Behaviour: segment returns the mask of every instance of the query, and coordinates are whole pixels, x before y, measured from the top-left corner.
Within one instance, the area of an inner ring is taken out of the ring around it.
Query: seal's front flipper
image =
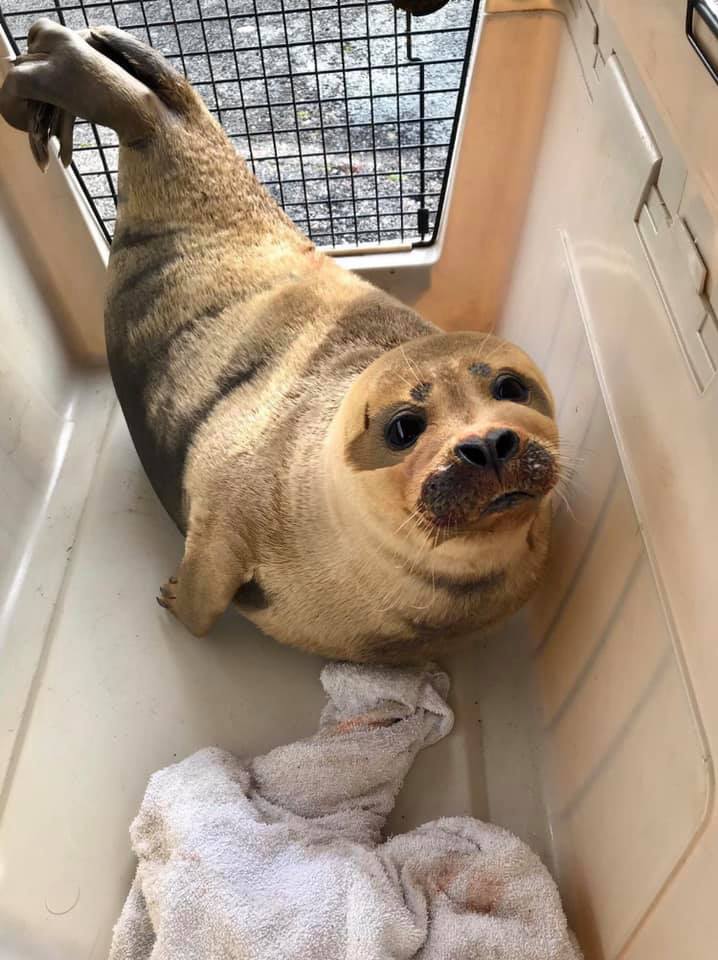
[[[192,511],[183,558],[176,576],[169,579],[160,589],[159,604],[172,613],[197,637],[204,637],[231,603],[239,588],[253,578],[255,565],[250,559],[249,550],[239,535],[216,518]]]

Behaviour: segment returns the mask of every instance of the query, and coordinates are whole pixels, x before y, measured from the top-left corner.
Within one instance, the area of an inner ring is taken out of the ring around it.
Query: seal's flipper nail
[[[58,111],[53,124],[53,135],[57,138],[59,146],[58,154],[61,162],[64,167],[68,167],[72,159],[74,126],[76,117],[66,111]]]
[[[29,142],[32,154],[39,168],[45,173],[49,162],[49,139],[57,108],[51,105],[37,102],[32,104],[30,109]]]
[[[48,140],[31,131],[28,135],[29,143],[32,155],[37,165],[42,172],[46,172],[49,162],[49,157]]]

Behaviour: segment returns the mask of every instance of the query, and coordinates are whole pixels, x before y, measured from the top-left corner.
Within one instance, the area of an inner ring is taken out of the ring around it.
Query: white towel
[[[205,749],[153,776],[130,834],[140,866],[115,931],[109,960],[409,960],[578,960],[553,880],[538,858],[519,840],[503,829],[468,818],[442,819],[382,843],[381,830],[417,751],[448,734],[454,718],[445,700],[449,684],[445,674],[331,664],[323,669],[322,682],[329,699],[316,735],[246,763],[219,749]]]

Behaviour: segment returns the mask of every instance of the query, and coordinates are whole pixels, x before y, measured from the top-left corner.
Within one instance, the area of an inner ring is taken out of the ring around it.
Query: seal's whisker
[[[420,513],[420,509],[418,506],[396,529],[393,534],[396,535],[408,524],[417,517]]]
[[[423,517],[418,509],[416,510],[417,515],[416,525],[420,532],[430,535],[432,528],[431,524]],[[408,533],[407,538],[408,540]]]
[[[493,346],[493,349],[487,354],[482,352],[482,356],[480,358],[483,362],[488,364],[494,357],[498,353],[502,346],[501,341],[497,341]]]
[[[400,347],[400,349],[409,370],[413,376],[420,380],[421,378],[418,368],[412,365],[409,359],[406,354],[403,343]]]
[[[565,507],[570,516],[575,523],[577,519],[567,497],[566,497],[556,486],[552,492],[557,496]]]
[[[439,538],[440,532],[439,528],[436,528],[434,535],[434,541],[432,547],[432,562],[431,566],[432,582],[432,604],[436,596],[436,580],[435,575],[436,555],[435,553]]]
[[[564,445],[558,445],[554,446],[550,444],[546,444],[545,447],[555,458],[565,461],[580,463],[585,462],[587,458],[580,456],[566,449]]]
[[[557,464],[559,478],[567,480],[572,480],[577,476],[578,472],[576,467],[573,463],[559,461]]]
[[[567,471],[571,472],[575,472],[579,465],[585,462],[585,458],[575,456],[567,452],[562,445],[546,442],[544,447],[551,455],[560,468],[562,473]]]
[[[485,348],[492,338],[494,334],[495,324],[492,324],[492,328],[488,331],[484,331],[485,335],[480,347],[476,361],[478,362],[484,359],[484,352]]]
[[[565,477],[559,476],[554,486],[557,489],[561,490],[565,495],[570,496],[574,495],[578,491],[584,492],[586,488],[571,477]]]
[[[580,460],[575,460],[568,458],[563,458],[559,456],[555,458],[558,466],[558,475],[557,486],[563,486],[568,489],[586,489],[586,484],[584,479],[579,472]]]
[[[559,471],[559,477],[557,485],[564,487],[571,490],[587,490],[587,485],[585,479],[578,474],[575,470],[571,469]]]
[[[418,562],[422,559],[429,548],[431,543],[431,534],[428,533],[424,542],[418,551],[409,569],[409,574],[413,574],[414,571]]]
[[[409,572],[413,573],[418,563],[423,559],[425,554],[429,551],[431,540],[430,534],[429,536],[428,534],[421,548],[418,552],[411,565]]]
[[[561,439],[554,444],[549,441],[549,445],[554,446],[558,449],[563,450],[581,450],[582,452],[591,453],[591,451],[582,443],[578,441],[573,441],[562,436]]]
[[[559,454],[560,455],[555,455],[554,459],[556,460],[561,467],[571,469],[577,470],[580,465],[585,462],[582,458],[575,458]]]

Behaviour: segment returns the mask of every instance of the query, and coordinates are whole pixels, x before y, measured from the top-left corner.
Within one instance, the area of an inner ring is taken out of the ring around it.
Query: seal
[[[561,462],[553,399],[541,373],[521,349],[480,332],[445,334],[410,309],[338,265],[301,234],[246,167],[195,91],[158,53],[124,32],[106,26],[77,33],[44,18],[30,28],[28,53],[14,60],[0,94],[0,111],[11,124],[27,131],[38,163],[47,163],[49,137],[58,137],[62,161],[70,161],[75,116],[113,128],[120,139],[118,215],[110,258],[105,322],[110,371],[137,453],[160,500],[186,538],[179,570],[162,586],[158,602],[201,637],[233,601],[248,618],[276,640],[331,657],[356,661],[410,662],[440,654],[453,638],[504,619],[524,603],[539,581],[548,549],[552,490],[559,479]]]

